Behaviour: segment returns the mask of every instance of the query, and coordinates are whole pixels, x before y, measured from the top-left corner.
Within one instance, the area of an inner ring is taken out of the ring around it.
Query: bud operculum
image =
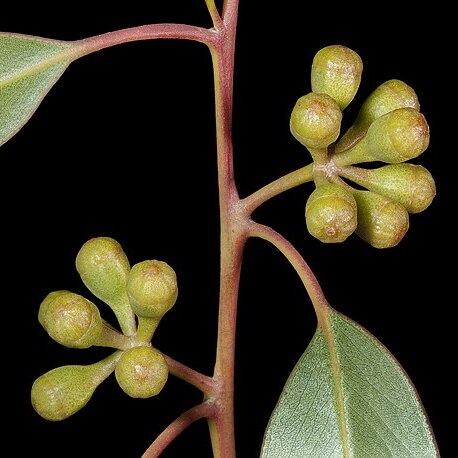
[[[412,108],[400,108],[377,118],[368,129],[366,135],[348,149],[333,155],[333,162],[340,167],[365,162],[378,161],[396,164],[415,158],[424,152],[429,144],[429,127],[423,115]]]
[[[175,304],[178,293],[178,288],[176,275],[174,270],[166,262],[154,260],[148,260],[135,264],[129,274],[127,282],[127,289],[129,300],[133,310],[138,316],[150,318],[160,318]]]
[[[357,221],[357,209],[355,200],[351,192],[339,185],[334,183],[327,183],[319,186],[314,190],[307,201],[305,212],[307,228],[311,235],[323,242],[328,243],[333,243],[345,241],[356,229]]]
[[[115,375],[119,385],[124,392],[130,396],[136,398],[146,398],[157,395],[163,388],[168,378],[168,366],[162,354],[154,348],[147,346],[138,346],[125,351],[121,357],[115,369]]]
[[[291,132],[296,139],[310,150],[324,150],[339,137],[342,115],[341,110],[333,98],[326,94],[318,94],[312,92],[298,99],[292,111],[290,121],[290,128]]]
[[[352,101],[359,87],[363,68],[363,64],[359,55],[354,51],[344,46],[338,45],[331,45],[320,50],[315,56],[313,60],[311,74],[311,83],[313,92],[327,94],[335,100],[342,111]]]
[[[370,154],[374,159],[389,163],[400,163],[415,158],[424,152],[427,148],[429,144],[429,127],[423,115],[413,108],[400,108],[378,118],[369,128],[367,134]]]
[[[79,295],[67,291],[50,293],[41,304],[40,309],[41,323],[50,336],[55,340],[63,345],[74,348],[87,348],[95,344],[98,340],[102,331],[102,320],[98,308],[90,301]]]

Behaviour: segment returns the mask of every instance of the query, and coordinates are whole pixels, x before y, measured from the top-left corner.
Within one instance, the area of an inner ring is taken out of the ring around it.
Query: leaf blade
[[[0,146],[14,136],[30,118],[36,110],[45,96],[60,77],[76,55],[75,51],[76,45],[71,42],[58,41],[24,35],[4,33],[0,33]]]
[[[322,456],[337,457],[342,456],[342,448],[339,444],[339,434],[338,429],[331,430],[328,441],[321,440],[319,432],[320,425],[330,423],[336,424],[338,419],[332,403],[333,395],[331,368],[329,359],[323,351],[326,347],[325,338],[322,329],[318,328],[312,340],[292,372],[271,418],[264,439],[262,457],[270,457],[277,456],[277,458],[290,457],[289,444],[294,444],[296,456],[313,457],[315,452],[319,450]],[[290,411],[302,412],[302,414],[291,418]],[[292,424],[292,428],[286,427],[284,432],[277,426],[282,424],[286,426]],[[310,418],[314,421],[308,422],[302,421],[302,417]],[[314,395],[306,392],[307,388],[312,388]],[[303,379],[307,379],[307,384],[303,385]],[[317,439],[312,446],[312,438]],[[290,394],[294,391],[294,397]],[[301,440],[297,440],[300,436]]]
[[[330,308],[325,321],[319,325],[311,342],[290,375],[267,427],[261,453],[261,458],[306,457],[370,457],[374,456],[401,457],[437,457],[439,453],[427,418],[415,389],[399,364],[383,345],[369,333],[356,323]],[[343,404],[338,400],[341,389]],[[336,361],[339,366],[336,371]]]

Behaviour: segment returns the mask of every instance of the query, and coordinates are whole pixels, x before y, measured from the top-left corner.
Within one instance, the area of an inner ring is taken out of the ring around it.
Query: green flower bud
[[[405,235],[409,227],[409,216],[407,210],[400,204],[380,195],[370,191],[365,191],[355,190],[354,195],[358,209],[358,225],[355,233],[364,240],[376,248],[387,248],[396,246]]]
[[[427,148],[429,144],[429,127],[423,115],[413,108],[400,108],[378,118],[370,126],[367,133],[367,140],[371,156],[378,160],[389,163],[400,163],[416,157],[423,153]]]
[[[340,131],[342,116],[341,110],[333,98],[326,94],[317,94],[312,92],[298,99],[292,111],[290,122],[290,130],[294,137],[302,144],[310,149],[321,149],[326,148],[338,138]]]
[[[166,262],[154,260],[148,260],[136,264],[132,267],[127,280],[127,290],[131,306],[134,312],[140,317],[159,318],[163,316],[175,303],[177,298],[178,292],[177,280],[175,272]]]
[[[350,128],[342,137],[336,145],[336,152],[344,151],[361,138],[373,122],[378,118],[394,110],[401,108],[411,108],[419,111],[420,107],[416,93],[408,84],[396,79],[392,79],[382,84],[373,91],[365,101],[362,106],[353,125]]]
[[[114,239],[106,237],[98,237],[89,240],[83,245],[78,254],[76,260],[76,267],[86,287],[98,298],[109,305],[115,313],[122,330],[127,335],[131,335],[135,334],[136,328],[134,316],[130,307],[126,291],[126,282],[127,276],[130,270],[130,265],[128,259],[119,243]]]
[[[430,205],[436,194],[436,189],[434,179],[428,170],[420,165],[416,165],[407,163],[388,165],[375,169],[368,170],[354,167],[348,167],[342,170],[340,175],[372,191],[382,195],[403,205],[409,213],[417,213],[423,211]]]
[[[162,354],[157,350],[153,348],[145,346],[138,346],[125,351],[121,357],[115,369],[115,375],[119,385],[125,393],[134,398],[146,398],[157,395],[163,388],[168,378],[168,366]]]
[[[363,162],[378,161],[397,164],[415,158],[424,152],[429,144],[429,127],[423,115],[413,108],[400,108],[378,118],[372,123],[364,137],[349,149],[333,156],[334,163],[339,167]]]
[[[93,345],[110,347],[120,349],[131,348],[131,342],[129,338],[121,334],[113,328],[100,317],[99,311],[95,304],[81,296],[67,291],[56,291],[48,294],[41,304],[39,311],[39,320],[41,324],[48,333],[54,340],[63,345],[72,348],[87,348]]]
[[[75,365],[64,366],[56,368],[46,373],[35,380],[31,390],[31,398],[32,406],[39,415],[48,420],[57,421],[64,420],[84,407],[92,396],[95,390],[114,370],[117,362],[122,354],[119,351],[107,358],[94,364],[85,366]]]
[[[333,45],[321,49],[315,56],[312,63],[311,78],[312,90],[316,93],[324,93],[332,97],[337,103],[342,110],[352,101],[359,87],[363,68],[363,64],[359,55],[354,51],[344,46],[338,45]]]
[[[305,211],[307,228],[311,235],[323,242],[330,243],[341,242],[345,240],[355,231],[357,224],[357,208],[355,200],[351,192],[342,186],[334,183],[329,183],[318,186],[309,197],[307,202]]]
[[[87,348],[94,344],[99,338],[102,332],[103,325],[98,308],[90,301],[79,295],[66,291],[60,291],[51,293],[45,298],[40,307],[39,316],[40,322],[45,329],[52,338],[61,344],[73,348]]]

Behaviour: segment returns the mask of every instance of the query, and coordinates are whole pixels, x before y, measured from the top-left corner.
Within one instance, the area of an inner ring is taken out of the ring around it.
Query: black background
[[[41,299],[51,290],[68,289],[89,297],[73,266],[78,248],[89,238],[102,235],[117,238],[133,263],[152,258],[167,260],[176,270],[180,281],[180,299],[158,329],[154,341],[158,349],[209,375],[213,367],[216,332],[218,281],[218,220],[211,60],[203,44],[157,41],[127,44],[94,54],[72,64],[22,131],[1,148],[0,179],[3,282],[3,419],[7,425],[7,443],[15,456],[79,457],[139,457],[158,433],[182,411],[200,401],[201,394],[172,377],[159,397],[147,401],[130,399],[119,389],[113,376],[103,383],[85,408],[63,423],[43,421],[31,408],[29,394],[34,378],[59,365],[91,363],[108,354],[106,349],[73,350],[61,347],[49,338],[35,319]],[[415,383],[431,421],[443,457],[457,454],[450,434],[453,423],[452,344],[454,325],[451,312],[456,305],[452,276],[455,269],[453,208],[455,153],[451,143],[454,130],[446,124],[455,97],[448,65],[451,58],[447,14],[431,3],[426,9],[387,4],[375,6],[370,12],[343,5],[335,8],[326,3],[304,7],[302,2],[260,2],[241,0],[236,59],[234,134],[236,178],[241,196],[309,162],[308,153],[289,135],[289,114],[297,98],[310,90],[309,70],[314,53],[328,44],[343,43],[360,53],[365,66],[360,91],[343,117],[348,127],[365,97],[384,80],[398,77],[414,87],[431,128],[431,146],[416,162],[426,166],[436,178],[437,197],[426,212],[411,216],[411,229],[396,249],[375,250],[354,236],[341,245],[323,245],[306,233],[303,212],[312,184],[303,185],[270,201],[254,214],[257,220],[271,225],[293,242],[311,265],[332,305],[367,328],[392,351]],[[296,275],[275,249],[260,241],[248,242],[241,283],[237,350],[236,411],[238,456],[250,458],[258,456],[264,428],[288,374],[312,336],[316,322],[311,306]],[[181,22],[210,26],[203,0],[179,0],[94,9],[102,3],[66,3],[61,9],[46,1],[33,8],[18,2],[0,15],[0,30],[72,41],[116,29],[155,22]],[[178,438],[163,457],[212,456],[205,423],[200,421]],[[110,311],[97,301],[106,319],[115,324]]]

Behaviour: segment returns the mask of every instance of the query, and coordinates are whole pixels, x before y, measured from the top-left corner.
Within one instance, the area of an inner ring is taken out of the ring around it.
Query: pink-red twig
[[[141,458],[157,458],[173,440],[194,422],[200,419],[210,417],[213,411],[213,405],[209,400],[203,403],[189,409],[177,418],[159,435],[143,454]]]
[[[215,383],[213,379],[183,364],[164,354],[163,354],[168,366],[170,373],[175,376],[181,379],[194,386],[200,390],[205,394],[207,398],[214,394],[215,387]]]
[[[203,43],[208,46],[212,46],[216,43],[218,36],[216,32],[212,30],[185,24],[164,23],[160,24],[155,24],[139,26],[106,33],[92,37],[76,41],[77,46],[75,49],[75,57],[78,58],[109,47],[125,43],[144,40],[163,39],[178,39],[189,40]]]

